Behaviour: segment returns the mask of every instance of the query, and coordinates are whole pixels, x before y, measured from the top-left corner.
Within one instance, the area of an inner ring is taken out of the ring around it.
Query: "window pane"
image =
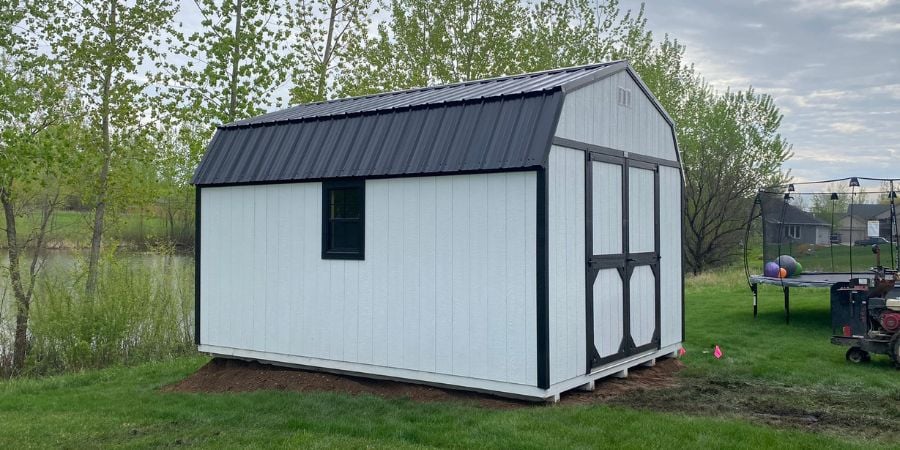
[[[360,189],[354,188],[347,188],[345,189],[335,189],[330,192],[331,196],[330,202],[331,218],[346,219],[359,219],[361,215],[360,199],[362,194]]]
[[[331,222],[331,231],[330,235],[331,240],[329,248],[336,251],[359,251],[361,246],[362,227],[360,220],[344,220],[338,219]]]

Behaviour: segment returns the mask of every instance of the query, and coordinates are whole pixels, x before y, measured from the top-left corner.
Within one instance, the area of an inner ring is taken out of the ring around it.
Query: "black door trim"
[[[586,306],[587,374],[595,368],[633,355],[660,348],[661,291],[660,272],[660,239],[659,194],[660,188],[658,164],[643,159],[639,160],[625,156],[624,152],[615,153],[607,149],[598,152],[593,148],[583,148],[585,152],[585,219],[586,287],[585,292]],[[622,253],[616,254],[593,255],[593,188],[592,161],[621,165],[622,199]],[[593,287],[600,269],[616,269],[622,281],[623,323],[623,337],[615,354],[600,357],[594,338],[593,301]],[[629,173],[631,167],[654,171],[654,252],[630,253],[629,232]],[[631,314],[630,281],[634,268],[640,266],[649,266],[654,274],[655,288],[655,306],[654,331],[649,343],[639,346],[634,343],[631,333]]]

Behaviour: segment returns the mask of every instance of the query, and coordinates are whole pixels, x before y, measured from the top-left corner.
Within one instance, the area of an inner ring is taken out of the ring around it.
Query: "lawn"
[[[126,213],[113,217],[107,217],[108,232],[111,237],[126,243],[140,243],[166,237],[168,233],[166,222],[163,218],[149,214]],[[52,220],[49,235],[51,246],[70,248],[86,248],[90,246],[92,223],[93,217],[92,213],[67,210],[55,211]],[[21,233],[27,234],[39,226],[39,218],[32,216],[25,216],[17,219],[17,227]],[[5,219],[0,216],[0,227],[5,227]]]
[[[0,383],[0,448],[43,447],[136,447],[189,445],[206,447],[283,446],[350,447],[477,447],[552,448],[614,446],[618,448],[863,448],[899,446],[900,441],[880,428],[895,432],[900,426],[900,373],[881,357],[864,367],[846,364],[842,348],[829,344],[828,302],[822,291],[798,290],[793,296],[792,325],[784,325],[779,290],[763,290],[760,317],[753,321],[748,288],[738,274],[690,278],[687,288],[687,340],[680,388],[640,392],[611,404],[539,406],[494,410],[463,403],[419,403],[408,400],[323,393],[260,392],[236,394],[159,393],[159,388],[184,378],[207,361],[201,357],[47,378]],[[789,420],[793,413],[817,416],[805,425]],[[709,352],[718,343],[726,355],[718,361]]]
[[[768,251],[769,260],[774,260],[778,253],[791,255],[802,264],[805,272],[849,272],[851,268],[856,272],[867,270],[871,267],[876,266],[876,259],[870,246],[863,246],[836,244],[832,246],[814,246],[807,244],[786,245],[780,248],[770,243]],[[879,246],[881,253],[881,262],[883,266],[893,267],[892,258],[897,259],[896,247],[893,254],[890,245],[884,244]],[[753,273],[761,273],[763,265],[761,248],[754,248],[751,254],[750,268]]]

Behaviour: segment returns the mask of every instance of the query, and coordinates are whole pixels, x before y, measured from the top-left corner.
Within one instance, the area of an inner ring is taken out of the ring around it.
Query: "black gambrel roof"
[[[874,219],[878,216],[890,212],[890,204],[853,204],[848,206],[847,211],[847,215],[850,215],[851,211],[853,216],[868,219]]]
[[[617,61],[571,68],[395,92],[302,105],[221,126],[217,130],[193,178],[195,185],[212,185],[295,181],[347,177],[368,177],[437,174],[535,168],[545,164],[565,93],[628,68],[627,62]]]

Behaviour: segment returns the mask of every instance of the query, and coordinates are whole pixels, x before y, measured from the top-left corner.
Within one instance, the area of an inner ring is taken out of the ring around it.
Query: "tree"
[[[346,71],[362,61],[362,56],[370,22],[370,14],[377,14],[379,10],[370,11],[369,0],[294,0],[287,3],[285,13],[285,21],[288,32],[293,38],[288,48],[290,72],[293,85],[290,91],[292,103],[305,103],[325,100],[341,90],[341,81],[347,77]]]
[[[848,209],[850,202],[850,195],[849,190],[845,183],[831,183],[825,186],[826,193],[821,193],[813,195],[812,200],[811,212],[819,219],[829,223],[833,227],[837,225],[837,221],[845,215]],[[832,194],[837,194],[837,199],[832,199]]]
[[[13,345],[12,371],[17,373],[23,369],[28,345],[28,332],[30,312],[36,280],[43,265],[51,216],[59,201],[59,181],[69,166],[67,158],[70,154],[73,132],[67,125],[68,116],[65,84],[61,81],[59,65],[49,58],[39,54],[37,41],[33,35],[15,31],[29,28],[33,18],[25,7],[14,3],[10,8],[0,12],[0,101],[0,204],[3,210],[4,233],[8,251],[6,267],[16,306],[16,315]],[[32,228],[21,228],[19,222],[24,215],[38,216]],[[29,256],[23,253],[27,245],[33,250]]]
[[[636,13],[630,10],[622,11],[618,0],[539,0],[529,4],[525,21],[517,43],[516,57],[521,61],[521,71],[533,71],[595,63],[615,59],[624,59],[647,50],[652,43],[652,38],[646,28],[643,7]]]
[[[173,30],[168,42],[173,48],[173,53],[187,59],[183,61],[172,60],[158,65],[163,71],[159,78],[167,87],[166,96],[169,101],[169,111],[177,121],[186,122],[192,127],[196,124],[212,125],[226,123],[263,113],[265,107],[281,105],[282,99],[276,94],[286,81],[286,60],[284,44],[287,38],[278,13],[278,3],[273,0],[198,0],[196,4],[201,18],[201,29],[187,33],[183,29]]]
[[[689,270],[696,274],[729,260],[735,253],[748,220],[749,211],[756,192],[760,187],[783,185],[787,177],[781,170],[782,163],[790,157],[790,147],[778,133],[782,117],[770,96],[758,94],[752,89],[718,95],[702,85],[693,95],[699,96],[690,104],[698,104],[697,123],[689,123],[679,135],[686,181],[685,240],[685,259]]]
[[[519,68],[516,55],[516,39],[525,17],[525,10],[518,0],[463,0],[452,2],[437,0],[391,0],[388,8],[389,18],[378,27],[377,35],[369,41],[366,51],[367,61],[348,76],[345,94],[355,95],[485,78],[517,72]]]
[[[93,137],[93,145],[86,157],[96,169],[96,181],[93,185],[93,208],[94,212],[86,289],[90,293],[96,289],[99,261],[112,180],[116,170],[133,162],[134,144],[143,130],[146,111],[152,111],[153,97],[148,95],[149,80],[142,76],[141,66],[147,60],[157,59],[161,56],[158,32],[168,25],[176,10],[171,0],[139,0],[129,4],[115,0],[49,0],[39,3],[43,8],[42,15],[47,19],[41,22],[43,35],[54,54],[65,61],[67,72],[73,79],[88,111],[89,129]]]

